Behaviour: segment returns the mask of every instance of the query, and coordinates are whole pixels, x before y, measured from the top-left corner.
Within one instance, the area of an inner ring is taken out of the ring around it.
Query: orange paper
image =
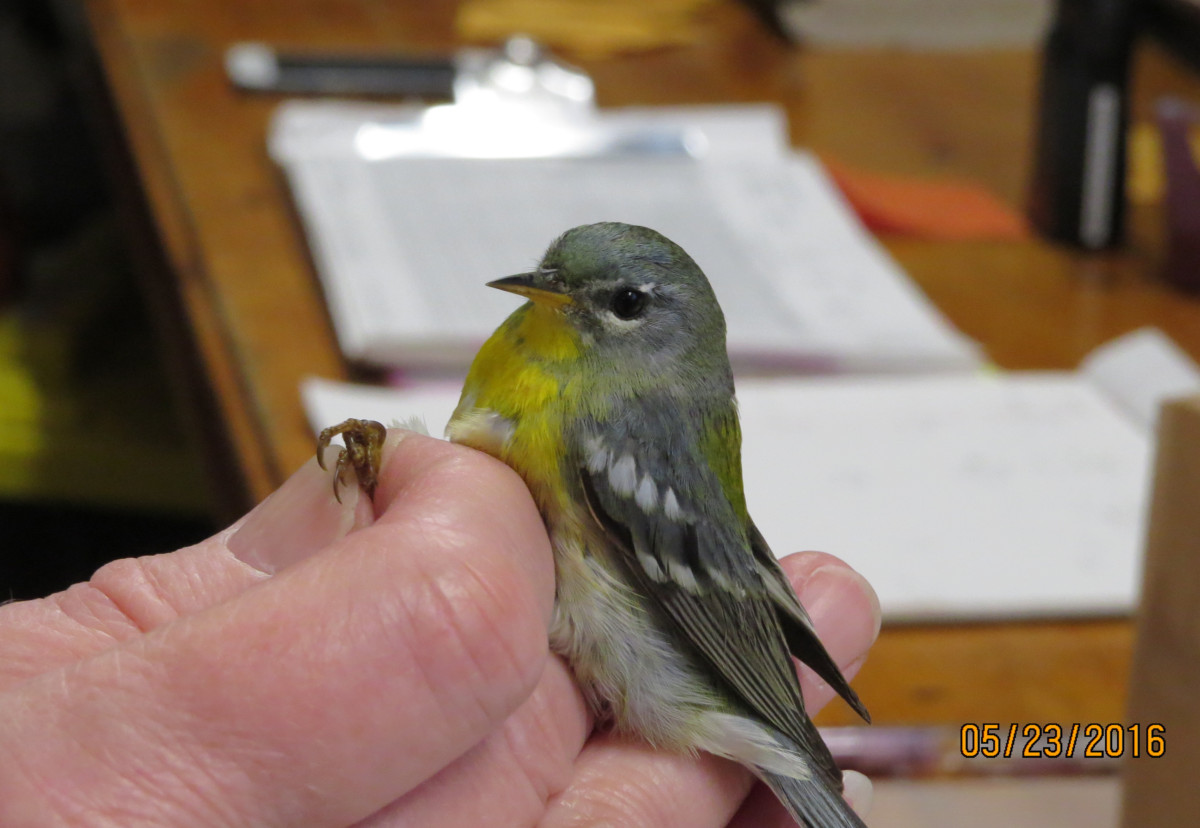
[[[847,200],[868,228],[880,234],[898,234],[935,240],[1020,239],[1029,236],[1028,224],[1022,216],[982,187],[971,182],[945,178],[937,179],[884,175],[853,168],[823,157],[823,162]]]

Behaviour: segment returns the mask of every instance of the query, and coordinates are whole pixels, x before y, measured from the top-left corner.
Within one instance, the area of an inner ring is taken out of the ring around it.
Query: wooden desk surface
[[[277,98],[239,93],[228,84],[221,69],[223,49],[236,40],[256,39],[290,47],[438,52],[453,48],[452,3],[387,3],[376,0],[184,0],[88,0],[87,14],[106,84],[166,261],[162,287],[183,312],[178,336],[193,360],[209,426],[226,442],[211,458],[230,512],[260,500],[312,454],[313,442],[300,405],[297,382],[305,375],[347,377],[283,180],[266,155],[264,135]],[[601,105],[773,100],[788,108],[794,142],[851,163],[889,173],[969,175],[1014,205],[1021,205],[1028,171],[1037,57],[1027,52],[949,53],[789,51],[769,40],[737,7],[720,8],[700,43],[686,49],[580,63],[594,76]],[[1145,324],[1157,324],[1200,359],[1200,301],[1167,289],[1153,276],[1162,252],[1155,209],[1136,212],[1130,246],[1121,254],[1081,256],[1038,243],[941,243],[887,239],[891,252],[949,317],[1005,368],[1066,368],[1110,337]],[[879,722],[1105,722],[1122,720],[1132,633],[1126,620],[887,628],[856,684]],[[1169,88],[1200,99],[1200,85],[1155,47],[1144,47],[1135,72],[1136,116],[1143,116],[1154,95]],[[848,721],[846,711],[834,705],[823,721]]]

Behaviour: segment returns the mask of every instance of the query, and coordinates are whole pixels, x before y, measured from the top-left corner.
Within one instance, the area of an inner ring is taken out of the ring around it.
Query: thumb
[[[0,700],[0,824],[228,824],[338,826],[361,820],[427,779],[492,732],[534,689],[547,661],[546,628],[553,592],[552,562],[544,529],[526,488],[511,470],[482,454],[434,440],[412,437],[395,448],[380,485],[387,506],[377,521],[223,602],[166,623],[93,656],[10,688]]]
[[[333,498],[330,473],[320,470],[314,458],[304,465],[267,499],[231,527],[195,545],[171,553],[116,560],[100,568],[89,581],[43,599],[0,605],[0,630],[21,630],[21,635],[0,635],[0,691],[37,675],[96,654],[183,616],[204,610],[232,598],[281,569],[309,557],[372,520],[371,504],[354,489],[343,491],[343,504]]]

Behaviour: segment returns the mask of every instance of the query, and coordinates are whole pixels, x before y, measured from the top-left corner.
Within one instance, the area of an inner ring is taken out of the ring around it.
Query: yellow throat
[[[563,507],[566,494],[561,483],[561,461],[564,455],[564,430],[569,418],[580,412],[580,384],[577,380],[581,347],[579,335],[555,309],[535,301],[526,303],[509,317],[482,346],[470,367],[459,404],[447,428],[448,439],[491,454],[515,469],[523,477],[541,507]]]

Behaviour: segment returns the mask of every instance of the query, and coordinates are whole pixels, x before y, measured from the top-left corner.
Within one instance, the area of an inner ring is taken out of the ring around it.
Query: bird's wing
[[[642,402],[619,421],[581,434],[581,453],[576,459],[580,485],[591,514],[621,556],[635,584],[659,605],[685,639],[702,656],[741,702],[776,730],[807,751],[831,783],[840,787],[840,772],[804,709],[798,681],[774,604],[737,513],[725,494],[718,476],[698,452],[697,441],[680,428],[680,422],[651,423],[657,412],[672,409]]]
[[[750,523],[750,544],[763,575],[769,593],[778,611],[779,619],[791,653],[811,668],[838,693],[857,714],[869,723],[871,718],[865,706],[847,681],[819,638],[807,612],[799,601],[777,559],[759,530]]]

